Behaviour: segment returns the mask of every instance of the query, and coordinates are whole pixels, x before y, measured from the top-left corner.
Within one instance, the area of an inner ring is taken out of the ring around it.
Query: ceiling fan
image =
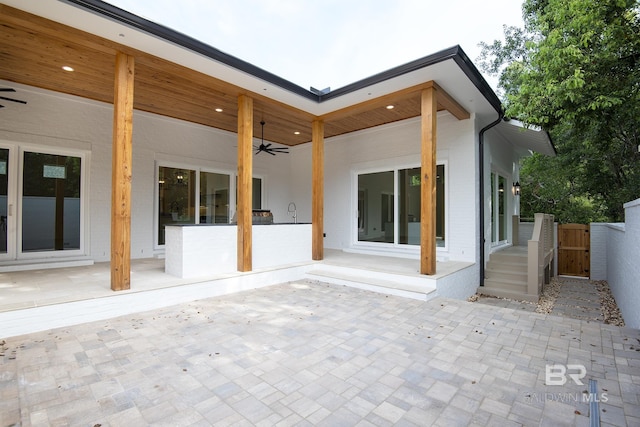
[[[264,140],[264,127],[265,123],[263,119],[260,123],[262,127],[261,144],[257,147],[253,147],[257,150],[256,155],[261,152],[265,152],[274,156],[278,153],[289,153],[288,147],[271,147],[271,142],[265,145]]]
[[[28,102],[24,101],[15,99],[2,96],[0,96],[0,99],[3,100],[15,102],[18,103],[25,104]],[[16,92],[15,89],[9,88],[0,88],[0,92]],[[5,105],[0,105],[0,108],[3,108],[4,106]]]

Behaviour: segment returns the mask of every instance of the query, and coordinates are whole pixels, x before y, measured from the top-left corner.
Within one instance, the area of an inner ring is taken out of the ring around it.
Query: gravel
[[[508,301],[512,302],[514,306],[519,304],[524,308],[527,306],[535,305],[535,312],[542,314],[552,314],[557,299],[560,294],[563,280],[553,277],[549,284],[545,285],[543,292],[537,304],[529,302],[476,294],[466,300],[470,302],[489,302],[491,299]],[[607,281],[589,281],[597,290],[599,298],[602,319],[590,319],[597,321],[603,321],[603,323],[621,327],[625,326],[623,318],[608,285]],[[581,308],[580,301],[576,301],[574,307]]]

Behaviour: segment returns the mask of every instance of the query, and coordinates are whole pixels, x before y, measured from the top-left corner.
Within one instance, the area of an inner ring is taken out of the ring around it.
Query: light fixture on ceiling
[[[74,68],[70,66],[64,65],[66,66],[62,66],[62,68],[64,71],[73,72],[74,70]]]
[[[216,108],[215,111],[219,113],[224,111],[223,110],[222,108],[221,108]]]
[[[390,110],[394,109],[394,105],[388,105],[387,104],[386,109]]]

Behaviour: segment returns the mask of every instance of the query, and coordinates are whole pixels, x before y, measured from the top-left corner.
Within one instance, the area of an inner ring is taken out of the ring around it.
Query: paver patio
[[[118,318],[6,339],[0,350],[0,425],[114,425],[157,425],[443,425],[589,425],[589,404],[582,399],[587,386],[575,384],[569,377],[564,385],[545,385],[546,364],[578,364],[586,366],[585,385],[589,378],[597,379],[602,425],[640,425],[640,331],[595,323],[440,298],[424,302],[316,282],[302,281],[224,296]]]

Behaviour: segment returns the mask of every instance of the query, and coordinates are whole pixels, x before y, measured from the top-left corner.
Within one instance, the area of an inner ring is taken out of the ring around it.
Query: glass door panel
[[[394,243],[395,239],[394,210],[394,171],[387,171],[382,172],[365,174],[358,175],[358,193],[362,195],[362,199],[358,201],[359,208],[358,215],[359,232],[357,241]]]
[[[23,163],[23,179],[21,209],[21,248],[23,253],[31,252],[75,250],[80,250],[81,218],[81,157],[31,152],[24,152]]]
[[[490,177],[491,185],[491,198],[490,207],[491,229],[491,233],[492,243],[497,243],[497,223],[496,204],[497,200],[496,191],[496,174],[491,172],[491,179]]]
[[[413,168],[411,169],[403,169],[398,171],[399,195],[399,239],[398,243],[403,244],[420,245],[421,197],[421,182],[420,178],[421,172],[421,168]]]
[[[505,195],[506,185],[506,180],[503,176],[499,176],[498,183],[498,217],[498,240],[501,242],[507,240],[507,232],[506,209],[506,199]]]
[[[357,175],[357,184],[358,188],[357,197],[357,229],[359,242],[374,242],[391,243],[395,245],[420,245],[421,241],[421,167],[362,174]],[[436,216],[435,220],[436,232],[436,247],[445,247],[446,216],[445,191],[445,164],[438,164],[436,168]]]
[[[8,198],[9,156],[9,149],[4,149],[0,149],[0,254],[7,254],[8,250],[8,212],[9,202]]]
[[[508,222],[506,217],[507,213],[507,199],[505,194],[507,181],[505,177],[495,173],[491,173],[491,227],[492,245],[498,245],[507,241],[507,226]]]
[[[199,216],[199,223],[217,224],[222,223],[229,223],[229,191],[230,179],[229,175],[205,172],[200,172],[200,193]]]
[[[195,214],[195,196],[196,172],[192,170],[160,166],[159,169],[159,196],[158,245],[165,245],[165,226],[175,224],[195,224],[196,215]]]

